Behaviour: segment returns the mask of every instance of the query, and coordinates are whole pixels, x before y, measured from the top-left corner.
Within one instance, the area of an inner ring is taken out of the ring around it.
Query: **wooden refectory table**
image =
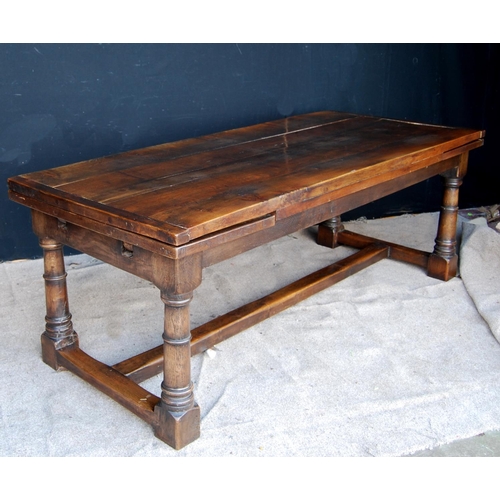
[[[46,327],[42,337],[42,359],[53,368],[70,370],[151,424],[156,436],[177,450],[200,437],[200,410],[194,399],[190,360],[193,356],[387,256],[424,267],[429,276],[448,281],[457,271],[456,232],[459,187],[467,168],[468,152],[482,145],[484,131],[434,126],[325,110],[192,139],[155,146],[11,178],[8,182],[10,199],[32,208],[33,228],[43,249],[46,302]],[[64,244],[149,281],[158,287],[165,308],[163,342],[157,347],[109,367],[81,351],[69,311],[63,251]],[[206,267],[291,233],[318,224],[318,243],[332,248],[341,243],[359,249],[355,254],[270,294],[190,331],[189,305]],[[343,229],[340,214],[439,174],[444,178],[444,194],[434,251],[428,253],[358,235]],[[160,398],[138,384],[163,371]]]

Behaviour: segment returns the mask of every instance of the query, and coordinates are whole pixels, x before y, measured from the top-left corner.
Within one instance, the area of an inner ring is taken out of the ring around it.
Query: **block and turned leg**
[[[463,154],[460,158],[459,166],[452,170],[442,174],[444,185],[443,202],[440,212],[438,228],[434,251],[429,257],[427,272],[429,276],[446,281],[456,276],[458,268],[458,256],[456,252],[456,239],[458,208],[459,190],[467,168],[468,154]]]
[[[155,408],[157,419],[155,426],[155,435],[175,449],[180,449],[197,439],[200,434],[200,409],[194,399],[193,384],[191,378],[191,347],[190,304],[193,297],[193,291],[201,282],[201,259],[199,255],[191,258],[167,261],[167,270],[164,284],[161,288],[161,299],[164,304],[163,361],[163,381],[161,385],[161,399]]]
[[[164,379],[161,385],[161,400],[155,409],[158,416],[158,421],[155,431],[155,435],[175,449],[180,449],[198,438],[200,434],[200,410],[194,399],[193,386],[191,379],[191,362],[189,304],[192,299],[192,292],[180,295],[170,295],[162,293],[162,300],[165,305],[165,317],[163,339],[163,348],[164,364],[163,371]]]
[[[56,370],[62,369],[57,360],[57,351],[70,346],[78,346],[78,337],[73,328],[69,309],[65,266],[62,245],[51,238],[40,238],[40,245],[43,249],[44,259],[44,271],[46,306],[46,328],[41,338],[42,346],[42,355],[44,362]]]

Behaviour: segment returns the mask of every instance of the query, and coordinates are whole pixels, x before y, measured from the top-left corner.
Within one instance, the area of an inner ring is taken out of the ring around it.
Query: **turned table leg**
[[[191,363],[189,303],[192,299],[192,292],[179,295],[172,295],[162,292],[161,297],[165,305],[165,316],[163,340],[164,366],[164,378],[161,388],[161,400],[155,411],[158,415],[158,421],[155,431],[155,435],[175,449],[180,449],[198,438],[200,434],[200,409],[194,400],[193,387],[191,379]]]
[[[458,208],[459,189],[466,171],[468,155],[464,153],[460,158],[460,163],[458,167],[443,174],[444,188],[443,201],[440,213],[437,235],[433,253],[430,255],[427,268],[429,276],[446,281],[456,276],[458,267],[458,256],[456,252],[456,239]]]
[[[332,218],[321,223],[318,227],[317,240],[317,244],[331,248],[335,248],[337,246],[338,234],[345,229],[341,221],[341,216],[336,216]]]
[[[73,327],[69,310],[64,259],[62,245],[51,238],[41,238],[40,243],[44,256],[44,271],[46,306],[46,328],[41,338],[42,346],[42,357],[44,362],[56,370],[62,369],[57,362],[57,350],[73,345],[78,345],[78,337]]]

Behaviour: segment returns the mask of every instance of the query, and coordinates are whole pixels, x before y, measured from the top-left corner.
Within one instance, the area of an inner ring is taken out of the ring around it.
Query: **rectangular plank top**
[[[428,166],[482,145],[483,131],[436,126],[330,111],[324,111],[292,117],[197,138],[174,142],[14,177],[8,180],[11,199],[43,211],[43,207],[56,209],[176,246],[182,245],[215,232],[270,216],[279,219],[280,215],[298,211],[306,202],[308,207],[349,194]]]

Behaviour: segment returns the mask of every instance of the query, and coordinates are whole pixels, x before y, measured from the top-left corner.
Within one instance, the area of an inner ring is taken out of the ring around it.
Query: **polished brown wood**
[[[71,346],[57,351],[57,356],[59,365],[77,375],[153,426],[157,425],[157,417],[155,414],[155,409],[161,401],[158,397],[144,389],[122,374],[105,364],[98,361],[87,354],[77,347]]]
[[[459,188],[467,168],[468,151],[483,145],[484,132],[327,111],[307,114],[197,138],[152,147],[11,178],[9,182],[9,198],[31,208],[34,231],[44,251],[46,306],[46,329],[42,336],[42,357],[52,368],[70,370],[152,425],[156,436],[177,450],[197,439],[200,432],[200,411],[194,396],[190,364],[191,357],[387,256],[426,268],[429,275],[446,281],[456,275],[457,262],[455,238]],[[69,309],[62,246],[67,245],[156,284],[165,310],[163,344],[109,367],[80,350]],[[360,249],[357,253],[192,330],[188,319],[191,300],[202,279],[202,269],[291,233],[319,224],[317,243],[332,248],[340,244]],[[444,178],[444,195],[434,250],[431,254],[345,231],[340,220],[340,214],[437,175]],[[139,382],[163,371],[160,398],[138,386]]]
[[[62,245],[53,239],[46,237],[41,237],[40,242],[44,255],[44,273],[46,305],[46,328],[42,336],[42,357],[45,363],[57,370],[62,368],[59,363],[56,355],[57,351],[69,346],[78,345],[78,337],[73,328],[72,317],[69,311],[68,295],[66,281],[66,275]]]
[[[360,249],[372,245],[377,242],[388,247],[388,257],[392,259],[416,265],[427,269],[430,253],[390,242],[355,233],[347,230],[343,230],[337,234],[337,238],[336,240],[338,244]]]
[[[161,297],[165,305],[163,344],[163,381],[161,385],[161,401],[155,410],[158,415],[158,423],[155,428],[155,435],[176,449],[180,449],[199,437],[200,431],[200,410],[194,399],[193,386],[190,367],[191,349],[190,343],[191,337],[189,311],[189,304],[192,299],[192,292],[177,295],[162,293]]]
[[[428,270],[429,275],[446,281],[455,276],[458,268],[458,257],[456,253],[456,228],[458,212],[458,206],[459,188],[466,173],[468,161],[468,154],[466,153],[461,155],[459,165],[455,168],[442,174],[444,185],[444,191],[443,202],[440,213],[440,218],[434,251],[429,259]]]
[[[11,184],[11,190],[31,198],[35,197],[48,204],[105,224],[178,246],[208,234],[273,213],[291,214],[287,209],[300,210],[296,205],[307,201],[310,207],[321,204],[328,193],[334,199],[342,195],[339,191],[351,193],[380,183],[384,179],[401,178],[413,168],[423,169],[439,160],[440,155],[452,153],[463,145],[470,149],[481,144],[482,133],[478,131],[437,127],[331,112],[310,114],[307,128],[294,128],[297,117],[281,120],[272,128],[273,135],[257,137],[259,126],[226,133],[230,144],[212,139],[198,140],[194,154],[186,146],[166,145],[55,169],[39,173],[18,176]]]
[[[341,221],[340,215],[325,221],[318,225],[317,242],[320,245],[325,246],[331,248],[335,248],[338,243],[338,237],[339,233],[343,231],[344,227]]]

